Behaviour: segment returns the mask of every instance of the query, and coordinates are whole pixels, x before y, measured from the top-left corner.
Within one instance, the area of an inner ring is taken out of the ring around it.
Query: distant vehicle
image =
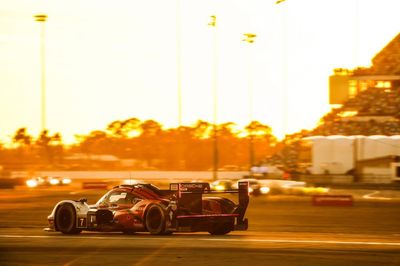
[[[281,188],[285,189],[294,188],[302,188],[306,187],[306,182],[302,181],[298,181],[282,179],[260,179],[259,182],[266,186],[267,186],[271,188]]]
[[[283,177],[279,178],[267,176],[267,178],[262,177],[254,175],[257,178],[249,179],[240,179],[240,181],[245,180],[249,180],[250,190],[253,189],[250,193],[254,195],[283,193],[284,194],[321,194],[329,192],[329,188],[308,186],[306,182],[293,180],[288,180]]]
[[[208,183],[171,183],[168,190],[162,190],[151,184],[120,185],[115,187],[98,200],[95,205],[88,205],[85,198],[78,200],[64,200],[57,203],[48,218],[49,227],[44,229],[48,231],[59,231],[65,234],[79,234],[82,230],[93,231],[121,231],[125,233],[146,232],[156,235],[170,234],[174,232],[189,232],[206,231],[213,235],[223,235],[235,230],[248,230],[248,221],[244,217],[249,202],[248,189],[248,182],[240,182],[238,186],[238,204],[224,197],[203,197],[204,194],[222,193],[211,191]]]
[[[27,186],[32,188],[40,186],[54,186],[58,185],[59,186],[72,184],[70,183],[72,182],[70,178],[62,177],[44,176],[46,177],[37,177],[26,180],[26,184]]]
[[[230,189],[232,189],[234,185],[234,181],[230,180],[216,180],[210,184],[211,189],[218,191],[232,190]],[[237,190],[237,187],[236,188]]]
[[[248,190],[249,194],[257,196],[258,195],[265,195],[269,193],[270,192],[270,188],[266,185],[261,183],[258,179],[252,178],[244,178],[246,179],[241,179],[236,182],[238,183],[233,184],[233,188],[237,188],[239,183],[242,182],[247,182],[249,183],[249,187]]]
[[[283,175],[284,171],[279,167],[275,165],[262,165],[258,166],[254,166],[250,169],[252,176],[257,176],[266,178],[267,177],[280,177]]]

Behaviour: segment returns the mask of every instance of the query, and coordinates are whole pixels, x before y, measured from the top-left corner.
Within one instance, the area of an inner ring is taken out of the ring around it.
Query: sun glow
[[[141,120],[154,119],[167,128],[178,126],[178,98],[182,99],[182,124],[191,125],[198,120],[213,122],[214,95],[217,99],[217,123],[233,122],[243,128],[252,119],[270,126],[274,135],[280,138],[287,133],[315,127],[320,118],[330,109],[328,102],[328,77],[336,67],[353,68],[360,65],[368,66],[372,57],[378,52],[398,33],[397,11],[400,6],[398,0],[374,1],[318,1],[314,0],[286,1],[276,5],[274,1],[255,0],[247,1],[166,1],[158,0],[150,1],[72,0],[49,1],[2,0],[0,23],[0,64],[3,75],[0,76],[1,138],[9,140],[18,128],[26,127],[35,135],[39,134],[41,122],[40,67],[40,29],[32,15],[40,13],[47,14],[46,31],[46,125],[51,132],[60,132],[66,144],[75,141],[74,134],[87,134],[94,130],[105,130],[110,123],[119,119],[135,117]],[[213,31],[208,25],[211,14],[217,18],[216,75],[217,89],[216,96],[212,91],[214,62]],[[180,33],[181,82],[182,90],[178,97],[177,64],[177,28]],[[243,34],[250,32],[258,35],[250,45],[242,42]]]

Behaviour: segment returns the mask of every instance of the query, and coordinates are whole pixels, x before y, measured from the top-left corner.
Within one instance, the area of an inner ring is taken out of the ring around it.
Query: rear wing
[[[189,194],[196,193],[207,194],[234,193],[240,193],[240,192],[244,193],[245,189],[248,197],[248,189],[249,185],[248,181],[241,181],[239,182],[238,183],[238,189],[224,190],[220,191],[212,190],[210,188],[210,184],[205,182],[182,183],[170,183],[169,190],[169,191],[173,191],[180,192],[184,194]]]
[[[220,191],[212,190],[210,188],[210,184],[208,183],[203,182],[195,183],[170,183],[169,191],[173,192],[177,192],[178,196],[179,197],[181,197],[185,194],[210,194],[233,193],[239,193],[239,202],[241,198],[243,201],[246,197],[248,200],[249,196],[248,190],[249,188],[249,183],[246,181],[240,181],[242,182],[238,182],[238,189],[224,190]]]
[[[249,184],[246,180],[242,182],[238,182],[238,189],[222,191],[214,191],[210,189],[209,183],[170,183],[170,191],[176,195],[176,201],[178,213],[187,213],[198,217],[205,216],[202,213],[202,195],[205,194],[238,193],[238,203],[233,211],[230,215],[237,217],[236,230],[247,230],[247,219],[243,219],[249,202]]]

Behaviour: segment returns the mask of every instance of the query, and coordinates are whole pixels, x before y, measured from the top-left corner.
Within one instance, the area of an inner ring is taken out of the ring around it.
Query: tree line
[[[125,120],[117,120],[112,122],[103,130],[95,130],[86,135],[75,136],[77,141],[69,146],[64,144],[60,132],[52,135],[46,129],[36,137],[29,134],[26,128],[19,128],[13,136],[11,145],[0,144],[0,164],[5,168],[13,170],[85,170],[96,169],[107,170],[126,169],[193,170],[209,170],[213,167],[215,151],[213,147],[217,142],[218,166],[222,168],[226,166],[235,166],[239,169],[248,169],[251,155],[254,159],[254,163],[260,163],[269,156],[276,153],[279,148],[277,138],[273,135],[270,127],[257,121],[252,121],[243,130],[238,130],[235,123],[231,122],[215,125],[206,121],[199,120],[193,126],[183,126],[165,129],[161,124],[154,120],[148,120],[142,121],[136,117]]]

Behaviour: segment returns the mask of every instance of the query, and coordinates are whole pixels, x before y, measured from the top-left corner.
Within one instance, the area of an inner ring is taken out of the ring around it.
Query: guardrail
[[[107,189],[108,187],[108,183],[106,182],[102,182],[98,181],[100,182],[82,182],[82,188],[85,189]]]
[[[354,202],[353,196],[351,195],[314,195],[312,198],[312,205],[317,206],[353,206]]]
[[[16,180],[5,178],[0,178],[0,189],[13,189],[17,184]]]

